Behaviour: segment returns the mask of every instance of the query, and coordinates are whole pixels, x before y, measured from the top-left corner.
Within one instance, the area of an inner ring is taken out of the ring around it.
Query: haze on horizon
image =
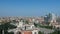
[[[53,13],[59,15],[60,15],[60,0],[0,0],[0,16],[42,16],[47,14],[48,13]]]

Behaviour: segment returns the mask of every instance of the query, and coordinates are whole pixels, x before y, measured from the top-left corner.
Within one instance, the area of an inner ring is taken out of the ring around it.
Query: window
[[[38,34],[36,32],[33,34]]]

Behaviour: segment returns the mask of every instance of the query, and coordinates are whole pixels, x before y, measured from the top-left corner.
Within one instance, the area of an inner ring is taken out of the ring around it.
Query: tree
[[[35,23],[34,24],[37,28],[37,24]]]
[[[1,33],[4,29],[4,34],[8,34],[7,30],[10,29],[16,28],[16,26],[9,24],[11,23],[6,23],[1,25],[0,24],[0,28],[1,32],[0,30]]]
[[[25,23],[28,24],[30,23],[26,20]]]
[[[60,34],[60,30],[56,30],[53,32],[49,34]]]
[[[45,34],[40,31],[38,33],[39,34]]]

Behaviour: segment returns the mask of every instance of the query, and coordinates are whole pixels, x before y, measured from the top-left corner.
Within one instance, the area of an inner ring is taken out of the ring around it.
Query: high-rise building
[[[48,13],[50,14],[46,15],[44,19],[45,19],[45,23],[49,24],[50,23],[56,23],[56,15],[52,13]]]

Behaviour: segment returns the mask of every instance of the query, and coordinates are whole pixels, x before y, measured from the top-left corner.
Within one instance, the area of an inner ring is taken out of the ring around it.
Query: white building
[[[52,17],[51,22],[56,22],[56,15],[52,13],[52,15],[51,19]]]
[[[17,27],[22,27],[23,26],[23,22],[22,21],[18,23],[20,24],[17,25]]]
[[[14,34],[17,34],[18,32],[18,31],[22,34],[28,34],[26,33],[34,34],[38,34],[39,31],[38,28],[34,27],[34,24],[24,24],[21,22],[20,21],[18,27],[14,29],[8,30],[8,32],[14,32]],[[21,24],[20,25],[20,23],[21,23]]]

